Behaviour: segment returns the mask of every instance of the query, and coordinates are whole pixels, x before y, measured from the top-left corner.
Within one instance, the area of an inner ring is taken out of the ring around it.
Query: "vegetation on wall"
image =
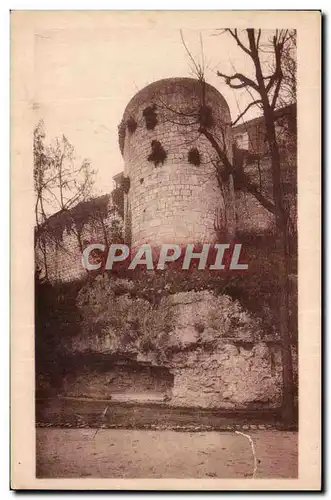
[[[123,188],[120,186],[114,189],[111,194],[113,203],[116,207],[121,218],[123,219],[124,215],[124,192]]]
[[[154,139],[151,143],[151,152],[148,157],[148,161],[153,162],[156,167],[160,164],[162,164],[163,165],[167,157],[167,154],[162,145],[159,141],[155,140]]]
[[[130,178],[127,176],[123,176],[122,180],[121,181],[121,186],[125,194],[129,194],[128,193],[130,189]]]
[[[144,109],[143,114],[144,117],[147,130],[153,130],[156,126],[158,122],[156,111],[156,105],[154,104],[151,106],[149,106]]]
[[[93,341],[92,337],[102,339],[107,338],[113,352],[138,352],[145,353],[151,350],[157,352],[162,351],[162,345],[166,338],[174,327],[174,314],[172,310],[161,306],[155,307],[150,302],[134,293],[135,283],[105,275],[99,276],[90,284],[82,288],[77,298],[77,303],[82,315],[82,341],[86,343]]]
[[[128,193],[130,189],[130,178],[128,177],[123,177],[120,184],[113,190],[111,194],[112,198],[112,201],[122,220],[124,219],[124,194],[128,194]]]
[[[131,134],[135,132],[137,128],[137,123],[133,117],[132,116],[128,118],[127,123],[127,128],[128,130]]]
[[[122,154],[123,154],[125,141],[126,133],[126,124],[123,118],[118,126],[118,135],[119,147]]]
[[[139,292],[152,284],[145,282],[145,287],[129,280],[117,279],[104,275],[96,278],[92,284],[83,287],[78,296],[78,302],[82,317],[82,333],[79,339],[80,346],[100,345],[106,345],[111,352],[139,354],[150,353],[155,354],[160,362],[171,359],[172,353],[185,349],[186,344],[182,339],[181,330],[193,326],[196,332],[195,339],[192,339],[192,346],[216,345],[223,338],[235,338],[239,341],[244,339],[254,341],[262,340],[261,321],[244,311],[239,302],[235,302],[226,295],[218,295],[211,291],[189,291],[179,292],[175,295],[166,290],[157,304],[149,302],[146,297],[139,296]],[[193,324],[188,317],[186,326],[182,323],[183,317],[178,323],[180,311],[184,311],[188,304],[194,304],[198,320]],[[100,339],[96,345],[96,338]]]
[[[110,195],[102,195],[102,196],[81,202],[69,210],[62,210],[51,216],[46,220],[44,224],[38,227],[36,231],[38,238],[46,238],[48,242],[60,245],[63,245],[63,235],[65,230],[70,234],[75,234],[79,240],[82,234],[84,227],[93,226],[102,227],[106,220],[110,214],[109,209]]]
[[[193,165],[198,166],[201,164],[201,156],[199,150],[196,148],[191,148],[188,153],[188,162]]]

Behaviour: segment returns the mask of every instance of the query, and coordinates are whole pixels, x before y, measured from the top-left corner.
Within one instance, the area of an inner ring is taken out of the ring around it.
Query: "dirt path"
[[[105,429],[83,429],[37,428],[37,477],[70,478],[92,477],[97,478],[194,478],[210,477],[227,478],[251,477],[254,465],[251,446],[248,439],[233,432],[211,432],[199,433],[164,431]],[[258,461],[256,478],[286,478],[297,477],[297,433],[268,430],[247,431],[253,440]]]

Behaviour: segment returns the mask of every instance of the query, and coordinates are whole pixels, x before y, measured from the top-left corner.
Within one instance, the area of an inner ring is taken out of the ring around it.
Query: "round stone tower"
[[[125,226],[126,240],[134,247],[146,243],[157,245],[164,243],[175,243],[179,244],[213,242],[216,236],[215,227],[225,222],[226,197],[219,186],[215,174],[215,162],[219,161],[214,149],[208,140],[201,132],[201,125],[214,136],[227,155],[231,156],[231,120],[229,108],[223,96],[213,87],[192,78],[169,78],[152,83],[137,93],[127,105],[119,129],[119,144],[124,159],[125,211]]]

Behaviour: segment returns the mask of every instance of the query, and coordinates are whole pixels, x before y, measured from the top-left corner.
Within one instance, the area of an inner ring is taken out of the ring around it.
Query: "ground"
[[[254,466],[252,448],[249,439],[243,435],[232,432],[179,432],[167,430],[158,431],[148,430],[104,429],[83,428],[79,429],[48,428],[37,428],[37,477],[42,478],[203,478],[247,478],[252,477]],[[274,430],[242,430],[252,438],[257,460],[256,478],[297,478],[298,462],[297,433]]]

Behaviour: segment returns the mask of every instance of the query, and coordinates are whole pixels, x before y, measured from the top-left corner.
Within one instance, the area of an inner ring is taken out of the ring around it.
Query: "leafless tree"
[[[81,201],[87,200],[90,196],[94,181],[95,172],[92,168],[89,160],[85,160],[77,167],[75,163],[74,148],[64,135],[60,138],[56,138],[54,143],[46,146],[44,142],[45,138],[44,125],[41,120],[34,131],[34,142],[33,146],[34,154],[34,185],[36,196],[35,210],[36,224],[38,226],[46,220],[50,213],[68,210]]]
[[[235,71],[228,75],[218,70],[217,74],[233,91],[245,89],[251,98],[248,103],[231,125],[235,125],[239,120],[243,120],[247,112],[254,107],[259,107],[263,114],[267,147],[271,161],[272,197],[264,192],[246,173],[242,164],[235,161],[225,148],[225,141],[216,135],[212,128],[200,122],[199,131],[209,142],[220,161],[215,163],[219,184],[232,177],[235,183],[256,198],[261,205],[275,217],[278,247],[281,257],[278,264],[279,290],[279,331],[282,341],[283,393],[282,415],[284,423],[288,424],[294,420],[294,391],[291,349],[291,339],[289,327],[289,235],[290,219],[283,190],[280,145],[276,130],[278,108],[287,104],[295,102],[296,96],[295,31],[277,29],[266,39],[261,29],[223,29],[217,33],[223,36],[230,36],[254,67],[254,77]],[[181,34],[183,44],[189,57],[194,72],[203,89],[205,85],[205,77],[203,64],[198,64],[194,59]],[[202,101],[204,101],[205,93],[201,91]]]
[[[95,173],[88,160],[84,160],[78,167],[75,163],[74,148],[65,136],[55,139],[54,143],[45,145],[45,135],[44,124],[42,119],[35,128],[33,144],[34,164],[33,172],[35,196],[35,218],[36,228],[35,235],[36,243],[41,251],[43,256],[45,272],[47,278],[47,245],[51,236],[48,232],[42,230],[51,214],[57,212],[65,212],[70,215],[70,209],[82,201],[89,200],[94,182]],[[75,233],[80,244],[78,229]]]

